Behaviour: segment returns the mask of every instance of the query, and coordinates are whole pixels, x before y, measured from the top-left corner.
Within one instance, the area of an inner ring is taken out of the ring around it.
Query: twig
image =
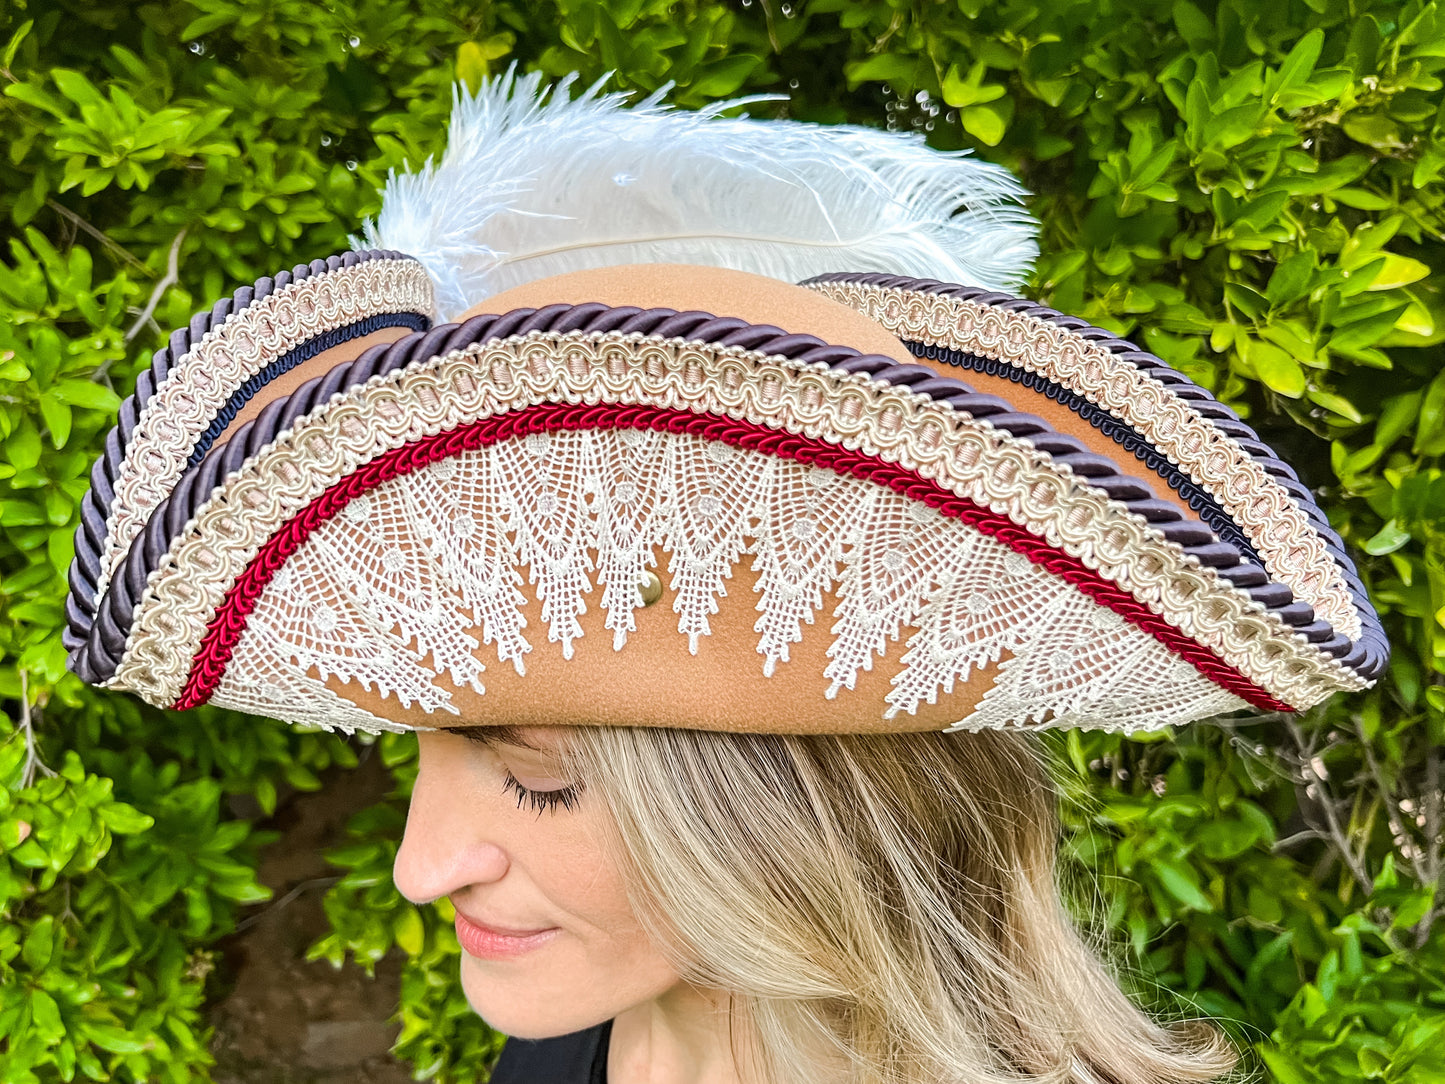
[[[1271,849],[1276,853],[1301,843],[1328,838],[1325,834],[1316,829],[1310,828],[1275,841]]]
[[[1441,787],[1441,766],[1438,746],[1429,743],[1426,750],[1425,779],[1421,799],[1424,810],[1426,841],[1425,855],[1430,877],[1426,884],[1433,884],[1436,890],[1435,897],[1437,901],[1445,894],[1445,871],[1442,867],[1442,853],[1445,849],[1445,838],[1442,834],[1442,804],[1445,800]],[[1445,913],[1445,908],[1437,903],[1417,926],[1416,949],[1423,949],[1427,944],[1436,919]]]
[[[143,311],[123,337],[125,344],[131,342],[150,319],[165,292],[178,282],[178,262],[180,249],[189,227],[182,227],[173,240],[168,257],[167,270],[163,278],[157,282]],[[99,367],[92,379],[98,379],[103,376],[110,363],[106,362]]]
[[[53,199],[48,199],[45,204],[76,227],[93,237],[109,250],[117,254],[127,262],[149,277],[154,277],[156,273],[133,254],[78,214]]]
[[[769,6],[769,0],[760,0],[760,6],[765,16],[766,30],[772,50],[775,54],[779,54],[782,48],[776,33],[772,12]]]
[[[1300,767],[1307,780],[1313,780],[1317,785],[1320,795],[1319,805],[1326,819],[1328,837],[1339,853],[1340,857],[1361,889],[1367,893],[1372,889],[1373,879],[1359,857],[1355,853],[1342,826],[1326,781],[1314,769],[1311,763],[1314,752],[1297,720],[1289,719],[1286,724],[1300,754]]]
[[[902,28],[904,20],[904,14],[901,9],[895,11],[886,30],[873,44],[869,51],[873,53],[881,53],[886,47],[891,38]]]
[[[20,709],[20,725],[26,746],[26,758],[22,770],[20,788],[25,789],[32,785],[37,769],[47,777],[53,777],[57,774],[40,760],[36,744],[34,731],[32,710],[28,698],[28,673],[23,669],[18,671],[21,686]],[[38,706],[34,712],[38,714]]]
[[[235,933],[240,934],[291,903],[305,892],[317,887],[329,887],[341,880],[341,876],[330,876],[328,877],[314,878],[303,881],[294,887],[283,896],[268,906],[262,911],[249,917],[237,924]]]
[[[1445,872],[1442,868],[1442,852],[1445,848],[1445,838],[1442,834],[1442,804],[1445,800],[1445,795],[1442,791],[1440,748],[1433,744],[1427,744],[1425,756],[1425,779],[1421,797],[1425,826],[1429,883],[1439,880]]]
[[[1398,804],[1391,789],[1387,784],[1371,743],[1361,735],[1361,743],[1371,775],[1381,794],[1388,822],[1398,850],[1409,861],[1417,880],[1424,884],[1429,883],[1429,878],[1424,864],[1425,850],[1415,855],[1410,854],[1412,837],[1398,813]]]

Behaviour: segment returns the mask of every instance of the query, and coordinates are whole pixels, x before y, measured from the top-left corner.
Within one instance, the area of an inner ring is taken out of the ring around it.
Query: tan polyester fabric
[[[788,332],[812,334],[826,342],[931,368],[944,377],[960,380],[980,393],[995,395],[1014,405],[1018,411],[1038,416],[1060,432],[1076,438],[1092,452],[1113,460],[1120,469],[1147,487],[1155,497],[1173,503],[1188,520],[1198,522],[1198,515],[1174,490],[1149,471],[1140,470],[1135,456],[1062,404],[1000,376],[964,370],[930,359],[913,357],[897,337],[869,317],[814,291],[765,277],[729,269],[667,264],[621,266],[574,272],[516,287],[473,306],[460,319],[483,314],[501,314],[516,308],[597,302],[615,306],[666,307],[681,311],[698,310],[776,326]]]
[[[604,612],[595,603],[580,619],[584,632],[568,661],[558,644],[548,642],[535,596],[524,607],[531,650],[523,677],[483,645],[485,693],[451,687],[460,715],[429,714],[353,685],[329,682],[334,691],[379,716],[420,726],[460,724],[665,726],[727,731],[823,733],[937,730],[966,717],[993,682],[994,667],[984,667],[915,714],[884,719],[885,699],[913,629],[906,629],[874,668],[859,675],[856,689],[827,700],[824,676],[836,598],[829,598],[772,678],[763,675],[763,657],[757,652],[755,575],[746,556],[735,568],[711,628],[693,656],[673,614],[666,554],[658,550],[656,571],[665,586],[660,601],[636,612],[637,628],[621,651],[614,651]],[[562,303],[598,303],[702,311],[774,326],[907,363],[930,364],[911,356],[898,338],[866,316],[805,288],[738,271],[675,265],[640,265],[577,272],[524,285],[485,300],[459,318]],[[1025,412],[1038,414],[1127,469],[1132,461],[1117,445],[1055,403],[1000,378],[984,379],[935,363],[934,370],[1006,399]],[[248,405],[249,417],[284,390],[273,383]],[[325,370],[313,363],[293,385]],[[1150,489],[1179,501],[1156,480]]]
[[[483,725],[627,725],[761,733],[879,733],[941,729],[967,716],[993,681],[993,666],[976,672],[937,703],[887,721],[883,716],[892,676],[899,671],[910,628],[869,671],[861,672],[854,691],[842,690],[833,701],[824,696],[830,682],[824,677],[836,598],[825,595],[824,606],[771,678],[763,675],[763,657],[757,652],[755,576],[746,555],[736,568],[695,657],[689,653],[688,637],[678,631],[666,569],[666,555],[659,549],[657,572],[665,588],[657,603],[635,611],[637,627],[620,651],[614,651],[605,611],[593,604],[579,619],[585,634],[573,643],[574,657],[565,660],[560,645],[548,642],[539,602],[532,596],[523,608],[532,649],[525,659],[526,675],[518,675],[510,662],[498,662],[490,644],[477,653],[486,666],[483,695],[438,678],[451,692],[460,714],[427,713],[353,684],[328,681],[334,692],[381,717],[418,726]]]
[[[336,366],[354,360],[372,346],[392,343],[413,332],[409,327],[398,326],[379,329],[361,337],[331,347],[271,380],[239,410],[215,443],[217,447],[235,434],[241,426],[253,420],[269,402],[288,395],[313,378],[323,376]]]

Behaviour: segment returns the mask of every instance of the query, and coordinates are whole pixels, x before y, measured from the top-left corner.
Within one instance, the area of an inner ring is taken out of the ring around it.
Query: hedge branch
[[[37,769],[47,777],[54,777],[56,773],[42,762],[39,756],[34,733],[34,721],[31,706],[28,697],[28,673],[23,669],[18,671],[21,689],[20,706],[20,727],[26,744],[26,758],[22,770],[20,788],[25,789],[32,785]],[[38,715],[38,707],[33,712]]]
[[[1424,884],[1430,883],[1431,879],[1427,870],[1427,849],[1414,846],[1413,833],[1399,816],[1399,804],[1385,778],[1371,742],[1362,735],[1361,746],[1371,775],[1382,796],[1382,802],[1390,829],[1397,848],[1410,866],[1417,880]]]
[[[1320,798],[1316,803],[1300,803],[1300,811],[1307,821],[1311,820],[1310,805],[1316,805],[1323,812],[1326,822],[1325,826],[1311,825],[1323,833],[1338,853],[1354,880],[1367,895],[1372,889],[1374,881],[1361,857],[1357,856],[1341,823],[1334,796],[1325,777],[1316,770],[1312,762],[1315,752],[1315,745],[1305,734],[1297,719],[1287,718],[1286,723],[1299,755],[1298,766],[1308,789],[1312,783]]]
[[[128,250],[81,216],[53,199],[48,199],[45,204],[72,224],[98,241],[109,251],[115,254],[147,276],[154,277],[155,272]]]
[[[248,917],[237,924],[234,934],[240,934],[287,906],[306,892],[319,887],[330,888],[342,879],[340,875],[314,878],[302,881],[284,895],[261,911]]]
[[[188,227],[182,227],[172,242],[168,257],[167,270],[164,277],[157,282],[142,312],[123,337],[124,342],[129,344],[151,318],[164,293],[178,282],[178,263],[180,249],[187,233]],[[100,379],[109,363],[98,368],[94,379]]]

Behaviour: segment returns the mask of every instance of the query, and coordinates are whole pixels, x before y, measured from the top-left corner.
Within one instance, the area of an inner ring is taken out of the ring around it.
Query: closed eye
[[[509,790],[515,792],[519,809],[527,803],[540,814],[544,812],[556,812],[559,806],[571,812],[580,799],[582,787],[579,783],[553,790],[538,790],[525,787],[508,771],[502,788],[505,792]]]
[[[544,812],[555,812],[560,808],[572,811],[580,799],[583,788],[580,783],[552,789],[538,789],[524,786],[509,769],[504,768],[505,774],[503,785],[504,793],[510,791],[516,794],[518,808],[528,805],[540,814]],[[504,728],[469,726],[447,728],[449,732],[462,736],[470,742],[495,749],[497,745],[517,745],[509,739],[509,730]],[[517,746],[532,750],[533,746]]]

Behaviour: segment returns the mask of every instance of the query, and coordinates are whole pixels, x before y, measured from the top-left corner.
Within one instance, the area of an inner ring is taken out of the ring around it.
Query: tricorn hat
[[[1307,489],[1234,413],[1159,359],[1097,328],[1005,292],[1028,270],[1032,231],[1003,172],[890,133],[725,118],[728,104],[686,115],[649,99],[630,109],[594,87],[575,100],[511,76],[458,101],[447,156],[415,176],[394,178],[368,240],[379,245],[262,280],[179,331],[139,381],[93,473],[72,569],[68,642],[79,675],[169,708],[212,703],[298,722],[362,730],[469,723],[677,726],[726,731],[848,733],[985,727],[1149,729],[1243,710],[1295,711],[1374,682],[1388,659],[1383,633],[1348,556]]]

